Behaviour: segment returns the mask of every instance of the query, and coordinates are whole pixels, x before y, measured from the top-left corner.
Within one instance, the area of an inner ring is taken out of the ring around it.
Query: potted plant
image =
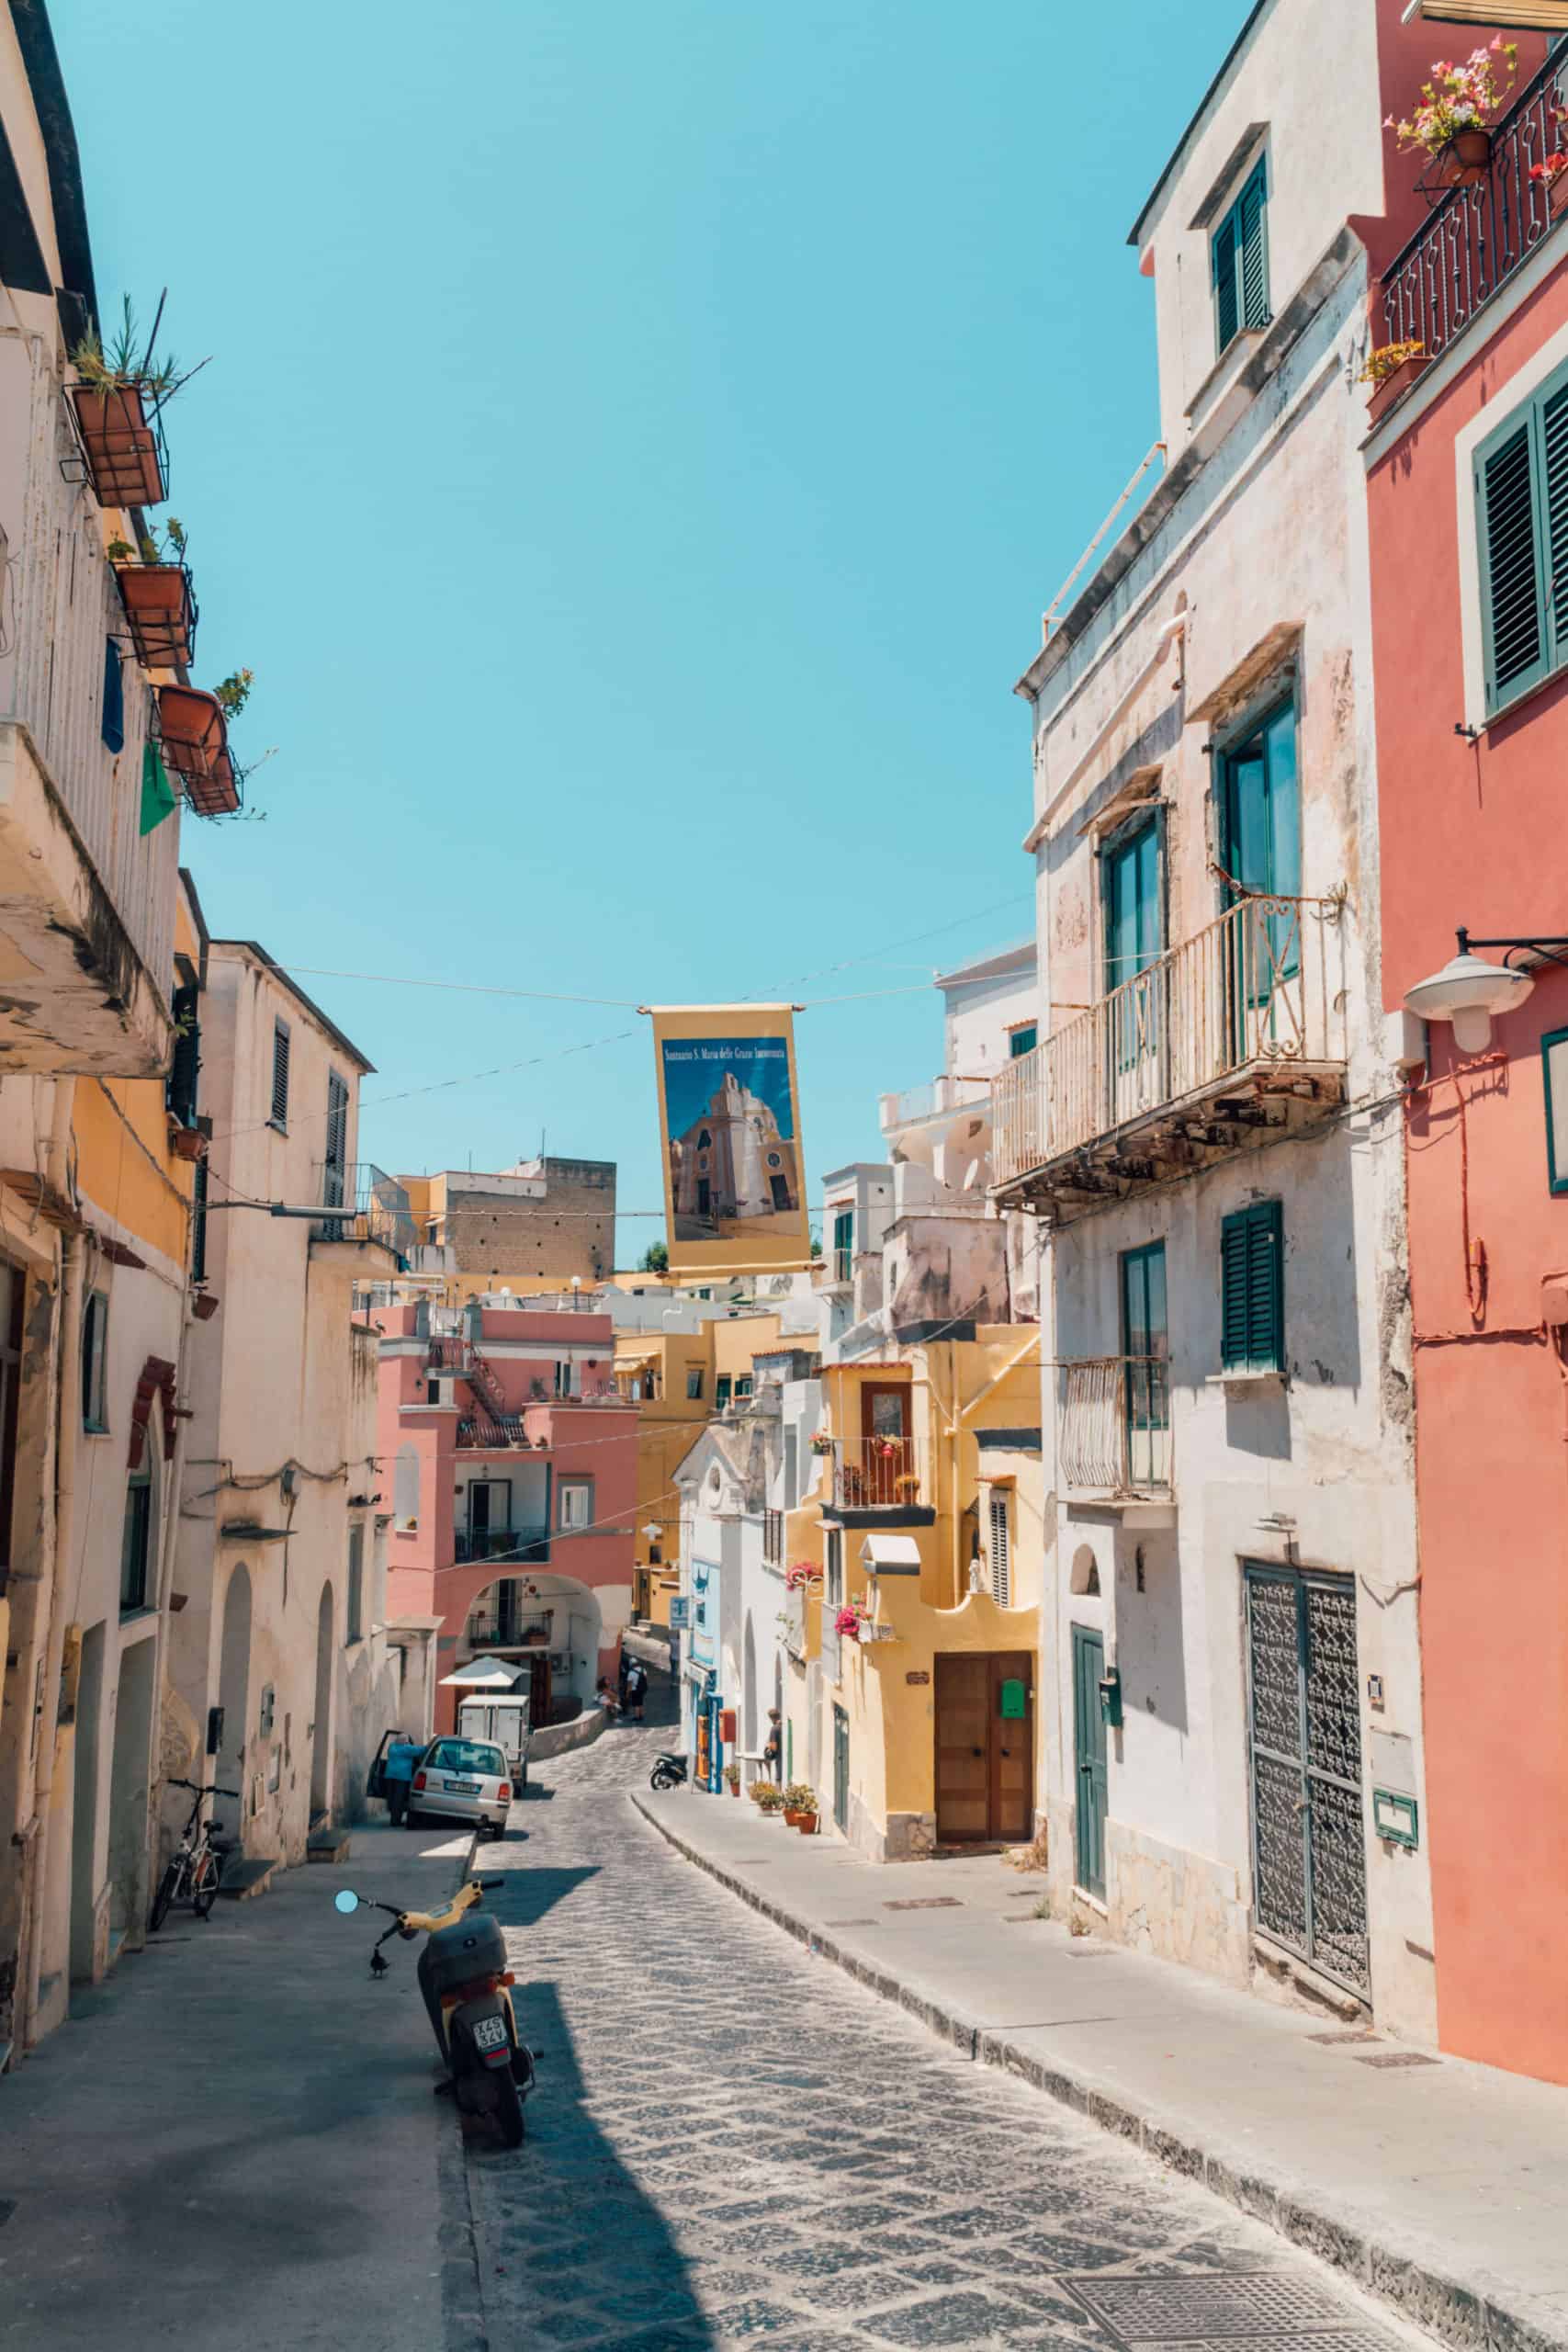
[[[807,1783],[789,1783],[783,1791],[782,1804],[786,1825],[798,1830],[805,1829],[808,1823],[814,1830],[817,1817],[817,1801],[815,1793]]]
[[[1517,70],[1517,43],[1505,41],[1499,33],[1488,46],[1478,47],[1463,61],[1437,61],[1431,68],[1432,78],[1421,85],[1419,100],[1407,119],[1386,118],[1385,128],[1394,130],[1401,153],[1423,153],[1438,162],[1441,178],[1450,186],[1472,185],[1486,177],[1493,139],[1489,126],[1508,101]]]
[[[1417,340],[1407,340],[1374,348],[1370,353],[1357,379],[1371,388],[1371,414],[1375,419],[1402,395],[1426,363],[1426,345]]]
[[[172,517],[162,540],[150,534],[141,537],[138,549],[118,537],[111,541],[107,551],[125,609],[137,658],[143,667],[171,669],[190,663],[197,616],[186,560],[186,538],[179,521]]]
[[[732,1764],[726,1767],[724,1775],[731,1797],[739,1799],[740,1788],[740,1773],[739,1765]]]
[[[1529,177],[1544,190],[1551,218],[1555,220],[1568,205],[1568,152],[1559,148],[1544,158],[1529,165]]]
[[[193,1163],[199,1159],[208,1139],[199,1127],[185,1126],[171,1119],[169,1133],[170,1148],[175,1158],[183,1161]]]
[[[241,804],[238,780],[229,751],[227,724],[246,707],[254,674],[244,668],[229,675],[211,692],[179,684],[166,684],[158,689],[160,737],[164,763],[183,778],[187,802],[197,815],[214,816],[236,813]]]
[[[753,1783],[751,1793],[764,1817],[773,1817],[784,1810],[784,1792],[774,1781],[763,1780]]]
[[[835,1633],[840,1638],[859,1642],[863,1622],[857,1605],[846,1602],[837,1612],[834,1623]]]
[[[106,348],[96,329],[84,337],[71,355],[79,380],[69,390],[94,491],[102,505],[122,509],[158,503],[166,496],[167,458],[160,412],[186,380],[172,357],[153,358],[158,320],[144,350],[137,350],[141,338],[130,298],[126,298],[120,328]]]
[[[832,1453],[834,1442],[830,1430],[820,1428],[812,1433],[809,1441],[810,1450],[814,1455],[827,1455]]]

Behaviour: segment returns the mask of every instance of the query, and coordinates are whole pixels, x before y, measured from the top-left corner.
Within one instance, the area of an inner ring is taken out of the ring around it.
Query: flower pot
[[[818,1825],[818,1816],[814,1813],[798,1815],[796,1826],[803,1836],[817,1835]]]
[[[1458,131],[1438,152],[1438,160],[1443,180],[1448,186],[1465,186],[1477,184],[1487,176],[1492,145],[1491,132],[1484,129],[1473,128]]]
[[[199,689],[172,684],[159,689],[160,738],[165,765],[182,775],[207,778],[227,749],[227,729],[222,708],[214,695]]]
[[[1554,222],[1568,209],[1568,169],[1553,175],[1544,182],[1550,216]]]
[[[169,669],[191,662],[197,616],[187,568],[179,563],[117,563],[114,568],[138,660],[143,667]]]
[[[205,1321],[211,1319],[218,1310],[220,1302],[217,1295],[203,1291],[194,1294],[192,1297],[192,1312],[196,1318]]]
[[[126,383],[101,390],[80,385],[72,388],[71,397],[96,495],[103,506],[122,508],[156,504],[167,497],[161,435],[147,418],[140,388]]]
[[[1374,423],[1400,398],[1427,364],[1427,356],[1423,354],[1405,360],[1371,390],[1369,402],[1369,417]]]
[[[177,1159],[188,1162],[196,1162],[201,1156],[206,1138],[201,1130],[196,1127],[175,1126],[170,1130],[169,1139],[171,1150]]]
[[[793,1808],[784,1808],[782,1815],[787,1826],[797,1829],[807,1821],[815,1817]]]

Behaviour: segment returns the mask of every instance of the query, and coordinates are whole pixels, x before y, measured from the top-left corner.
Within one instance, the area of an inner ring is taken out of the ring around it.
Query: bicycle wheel
[[[149,1923],[150,1932],[155,1933],[161,1928],[180,1891],[183,1873],[180,1862],[176,1860],[167,1865],[152,1906]]]
[[[209,1916],[219,1894],[221,1871],[221,1858],[209,1849],[205,1849],[197,1859],[193,1874],[192,1894],[193,1907],[197,1917],[204,1920]]]

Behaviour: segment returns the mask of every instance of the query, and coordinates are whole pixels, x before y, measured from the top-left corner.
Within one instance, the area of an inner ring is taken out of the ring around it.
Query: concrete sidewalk
[[[1327,2258],[1417,2323],[1457,2345],[1499,2352],[1558,2352],[1568,2344],[1568,2092],[1450,2058],[1434,2061],[1386,2039],[1256,1999],[1203,1976],[1035,1918],[1044,1883],[990,1856],[885,1867],[867,1863],[834,1838],[804,1838],[750,1805],[683,1790],[632,1800],[669,1841],[770,1918],[977,2059],[1012,2071]]]
[[[184,1908],[92,1995],[76,1996],[76,2014],[0,2086],[0,2345],[134,2352],[179,2341],[209,2352],[361,2346],[373,2352],[422,2352],[473,2340],[474,2266],[460,2228],[447,2245],[441,2215],[467,2212],[459,2135],[451,2104],[433,2097],[437,2055],[415,1984],[416,1947],[394,1943],[387,1979],[369,1981],[368,1949],[387,1919],[371,1912],[340,1917],[332,1898],[342,1886],[426,1908],[450,1894],[470,1849],[466,1831],[355,1828],[348,1861],[278,1873],[264,1899],[220,1906],[205,1926]]]

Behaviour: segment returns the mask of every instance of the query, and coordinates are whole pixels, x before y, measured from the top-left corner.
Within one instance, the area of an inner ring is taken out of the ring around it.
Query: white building
[[[1379,1007],[1378,863],[1364,489],[1366,265],[1350,217],[1384,209],[1374,13],[1357,0],[1256,9],[1140,216],[1132,239],[1156,293],[1165,475],[1048,631],[1019,688],[1032,703],[1041,1040],[996,1087],[998,1198],[1042,1219],[1047,1466],[1060,1517],[1046,1671],[1055,1681],[1047,1786],[1054,1898],[1120,1940],[1288,1996],[1356,2001],[1418,2040],[1435,2030],[1427,1855],[1373,1834],[1373,1788],[1422,1796],[1409,1365],[1397,1078]]]

